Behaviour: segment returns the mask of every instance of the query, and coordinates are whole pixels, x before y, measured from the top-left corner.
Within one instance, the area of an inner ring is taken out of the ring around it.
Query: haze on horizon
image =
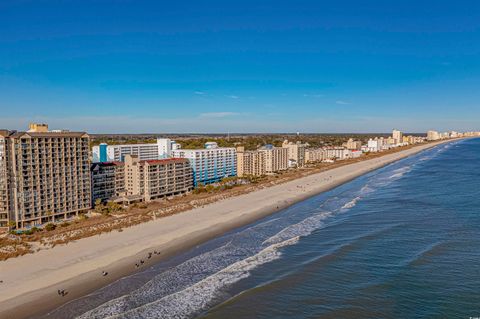
[[[429,129],[466,131],[480,129],[479,89],[480,73],[480,3],[476,1],[363,1],[346,0],[334,1],[185,1],[181,2],[112,0],[55,1],[12,0],[0,2],[0,128],[25,129],[30,121],[48,122],[51,127],[100,133],[273,132],[389,132],[393,127],[409,132],[423,132]]]

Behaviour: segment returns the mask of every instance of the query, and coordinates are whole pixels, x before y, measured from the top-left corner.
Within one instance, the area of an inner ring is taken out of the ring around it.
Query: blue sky
[[[480,130],[480,1],[367,1],[302,1],[166,1],[118,0],[114,1],[0,0],[0,128],[22,129],[31,121],[46,121],[53,127],[88,131],[93,133],[200,132],[386,132],[395,127],[410,132],[418,132],[430,129]]]

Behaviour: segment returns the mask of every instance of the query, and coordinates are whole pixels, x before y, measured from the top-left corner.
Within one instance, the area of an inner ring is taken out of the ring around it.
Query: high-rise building
[[[321,148],[316,148],[318,149],[307,149],[305,152],[305,159],[307,163],[311,163],[320,162],[328,158],[325,150]]]
[[[343,160],[347,159],[352,158],[352,151],[342,147],[326,147],[325,149],[324,147],[325,156],[327,159],[336,160]]]
[[[430,141],[435,141],[440,139],[441,137],[440,138],[440,133],[437,131],[435,131],[431,130],[427,132],[427,140]]]
[[[289,166],[298,167],[303,167],[305,164],[305,153],[306,145],[299,142],[294,143],[292,142],[288,142],[288,140],[285,140],[282,145],[282,148],[286,148],[288,150],[288,154]]]
[[[190,191],[193,187],[192,171],[188,159],[176,158],[142,161],[136,156],[127,155],[125,158],[125,187],[127,196],[142,196],[143,200],[147,202],[151,200],[168,196],[176,195]]]
[[[288,149],[281,147],[275,147],[272,145],[265,145],[258,150],[264,153],[265,159],[265,170],[267,174],[270,174],[288,169],[288,165],[289,161],[288,156]]]
[[[172,147],[175,142],[167,138],[159,138],[157,139],[158,153],[159,159],[164,159],[170,157],[172,149]]]
[[[237,147],[237,174],[239,177],[248,176],[261,176],[266,174],[265,152],[258,151],[245,151],[243,147]]]
[[[98,158],[95,158],[94,156],[94,162],[108,162],[108,158],[107,154],[108,148],[108,144],[104,143],[102,143],[98,146],[99,152]],[[96,152],[93,154],[97,154]]]
[[[97,163],[93,163],[91,167],[92,189],[92,205],[99,199],[103,202],[114,201],[125,195],[125,172],[124,163],[120,162],[101,162]]]
[[[9,207],[8,184],[9,182],[7,178],[8,176],[6,147],[7,148],[6,142],[9,132],[5,130],[0,130],[0,232],[8,231],[9,223]]]
[[[23,228],[39,225],[47,222],[66,219],[88,211],[91,207],[91,190],[89,144],[89,136],[85,132],[49,131],[47,124],[39,125],[31,124],[29,132],[2,131],[1,136],[2,151],[0,151],[0,216],[2,225],[5,225],[5,211],[8,212],[8,222],[13,222],[17,228]]]
[[[401,144],[403,141],[403,133],[401,131],[397,130],[394,129],[392,133],[392,137],[395,141],[391,144]]]
[[[184,158],[188,159],[193,171],[194,185],[214,183],[226,177],[237,176],[236,167],[237,156],[236,156],[236,148],[224,147],[218,147],[217,143],[213,142],[207,142],[204,149],[173,149],[170,156],[177,158]]]
[[[370,152],[378,152],[382,150],[383,144],[383,140],[381,140],[377,138],[374,139],[370,138],[367,143],[367,151]]]
[[[126,155],[138,156],[140,160],[152,160],[168,158],[171,156],[171,151],[181,146],[168,138],[158,138],[156,143],[136,144],[108,145],[105,143],[92,147],[93,161],[96,162],[123,162]]]

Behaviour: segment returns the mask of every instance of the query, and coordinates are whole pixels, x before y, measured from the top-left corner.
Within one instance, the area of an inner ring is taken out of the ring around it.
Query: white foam
[[[187,318],[213,305],[220,300],[226,299],[222,294],[224,288],[250,276],[250,271],[258,266],[278,259],[281,255],[279,248],[297,243],[301,236],[307,236],[317,229],[323,227],[325,220],[337,213],[341,213],[352,208],[363,198],[368,194],[377,190],[379,186],[384,186],[401,177],[412,169],[411,165],[392,170],[371,177],[361,189],[354,192],[348,191],[329,198],[323,201],[317,212],[305,211],[298,211],[291,215],[281,215],[274,219],[267,220],[232,235],[229,241],[214,249],[203,253],[157,275],[143,286],[124,296],[111,300],[80,316],[81,319],[104,318]]]
[[[407,166],[393,171],[394,174],[389,177],[391,179],[397,179],[403,177],[404,175],[412,170],[412,166]]]
[[[358,197],[355,198],[342,206],[341,209],[342,211],[350,209],[356,206],[357,202],[362,198],[358,196]]]
[[[295,224],[289,226],[273,236],[269,238],[262,243],[262,246],[276,244],[288,240],[289,238],[303,236],[307,236],[317,229],[323,226],[323,220],[324,220],[333,214],[330,212],[321,212],[305,219]]]
[[[188,318],[208,307],[219,295],[222,289],[235,283],[249,276],[251,271],[259,266],[282,257],[279,248],[295,244],[300,239],[296,237],[268,247],[264,249],[255,255],[235,263],[228,267],[183,290],[167,296],[156,301],[152,302],[118,315],[107,317],[112,319],[117,318]]]

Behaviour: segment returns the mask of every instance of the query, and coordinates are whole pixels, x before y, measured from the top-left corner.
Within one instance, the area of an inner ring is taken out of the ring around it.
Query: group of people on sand
[[[69,293],[64,289],[62,290],[57,290],[58,295],[62,296],[63,297],[64,297]]]
[[[160,255],[161,253],[156,250],[152,252],[148,252],[147,259],[151,259],[153,255]],[[138,268],[144,264],[145,262],[146,261],[142,259],[137,263],[135,263],[135,267]]]
[[[156,250],[152,252],[148,252],[147,259],[151,259],[153,255],[159,255],[162,253]],[[68,291],[64,290],[66,289],[60,290],[61,289],[57,290],[57,294],[60,296],[65,297],[68,293]],[[146,262],[143,259],[138,262],[140,263],[135,263],[135,267],[138,268]],[[102,271],[102,276],[104,277],[108,276],[109,273],[106,271]],[[3,283],[3,281],[0,281],[0,283]]]

